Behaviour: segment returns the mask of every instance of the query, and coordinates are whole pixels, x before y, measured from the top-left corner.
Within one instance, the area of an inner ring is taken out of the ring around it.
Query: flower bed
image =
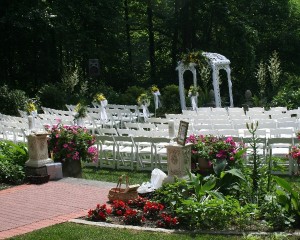
[[[105,222],[123,225],[143,226],[164,228],[171,229],[176,229],[179,225],[179,221],[177,217],[174,217],[170,214],[166,212],[163,212],[164,206],[161,204],[156,202],[150,201],[145,198],[140,197],[133,201],[129,201],[128,203],[118,200],[113,201],[110,208],[105,204],[102,205],[98,204],[95,209],[90,209],[86,218],[86,220],[92,221],[96,221]]]

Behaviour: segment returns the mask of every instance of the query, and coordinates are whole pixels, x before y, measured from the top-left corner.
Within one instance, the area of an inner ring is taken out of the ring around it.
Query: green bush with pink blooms
[[[203,173],[204,169],[211,173],[214,171],[217,175],[218,174],[225,169],[229,169],[237,167],[241,162],[242,157],[245,152],[245,149],[242,143],[235,142],[232,137],[228,137],[224,139],[215,137],[210,135],[202,136],[204,135],[190,135],[185,142],[189,143],[193,143],[192,150],[192,172],[198,172]],[[203,160],[206,161],[206,164],[200,163],[199,160]]]
[[[46,130],[50,133],[48,141],[48,148],[51,153],[53,153],[53,157],[54,161],[59,162],[81,161],[90,162],[96,162],[98,159],[98,153],[97,149],[94,145],[95,141],[95,137],[89,133],[87,129],[79,126],[66,126],[59,124],[51,127],[46,125]]]

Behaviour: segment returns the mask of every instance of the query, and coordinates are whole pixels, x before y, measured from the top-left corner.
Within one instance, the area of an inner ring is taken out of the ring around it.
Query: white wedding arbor
[[[231,78],[230,60],[224,56],[217,53],[203,52],[202,55],[206,57],[210,66],[212,70],[212,78],[214,90],[216,107],[221,107],[221,101],[219,83],[219,70],[224,69],[227,73],[228,84],[230,101],[230,107],[233,107],[232,85]],[[184,89],[184,77],[183,79],[184,72],[188,70],[192,72],[193,76],[193,83],[196,88],[197,82],[196,63],[191,63],[187,65],[180,61],[176,69],[178,71],[179,79],[179,90],[181,106],[181,110],[186,110],[186,105]]]

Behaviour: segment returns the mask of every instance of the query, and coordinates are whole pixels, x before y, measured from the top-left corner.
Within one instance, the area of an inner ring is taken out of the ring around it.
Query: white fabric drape
[[[101,100],[100,111],[100,119],[103,121],[107,121],[107,118],[106,107],[108,103],[108,102],[107,100],[103,100],[102,102]]]
[[[197,103],[196,102],[197,96],[191,96],[190,99],[191,97],[191,101],[192,109],[195,111],[197,111]]]
[[[144,121],[146,122],[150,116],[150,114],[148,108],[146,104],[143,104],[142,106]]]
[[[35,118],[37,115],[37,111],[36,110],[31,112],[32,120],[32,129],[35,129]]]
[[[157,108],[161,107],[161,103],[159,97],[161,95],[159,91],[155,91],[157,92],[153,92],[154,97],[155,109],[159,109]]]

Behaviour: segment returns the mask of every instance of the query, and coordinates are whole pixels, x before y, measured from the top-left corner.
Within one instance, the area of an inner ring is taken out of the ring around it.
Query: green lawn
[[[99,240],[103,239],[108,240],[146,240],[151,239],[156,240],[187,240],[191,239],[206,240],[245,239],[253,240],[258,239],[288,239],[284,238],[267,237],[263,238],[253,237],[234,236],[228,235],[224,236],[218,235],[206,235],[191,233],[190,234],[184,233],[171,233],[173,234],[156,232],[139,231],[123,229],[113,228],[115,229],[108,228],[91,226],[87,225],[83,225],[72,223],[64,223],[49,227],[36,231],[23,235],[11,238],[9,239],[24,240],[54,240],[58,239],[71,240],[91,240],[95,239]],[[290,239],[298,239],[296,238],[287,238]]]
[[[109,182],[113,182],[117,183],[120,176],[123,175],[128,175],[129,177],[130,184],[140,184],[144,182],[150,182],[151,177],[151,173],[150,171],[144,172],[146,171],[140,171],[122,170],[102,169],[94,167],[84,167],[83,170],[83,175],[82,177],[86,179],[102,181]]]

